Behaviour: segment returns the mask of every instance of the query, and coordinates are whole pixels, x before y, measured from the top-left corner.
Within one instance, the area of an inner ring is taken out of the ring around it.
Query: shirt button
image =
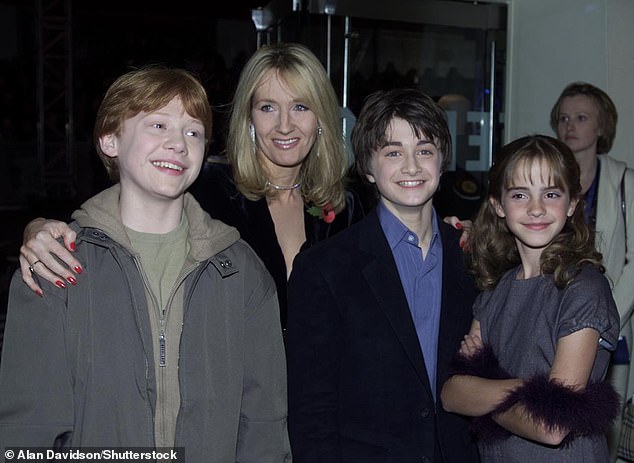
[[[423,456],[420,461],[422,462],[420,463],[430,463],[431,461],[429,457],[425,456]]]
[[[407,239],[408,239],[409,242],[413,242],[415,241],[415,237],[411,235],[409,235]]]
[[[429,416],[430,412],[430,409],[428,408],[424,408],[420,413],[421,417],[425,418]]]

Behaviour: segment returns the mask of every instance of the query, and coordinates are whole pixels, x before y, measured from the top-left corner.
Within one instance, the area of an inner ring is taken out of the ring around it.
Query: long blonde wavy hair
[[[267,175],[256,154],[257,148],[251,137],[249,129],[253,97],[264,76],[273,69],[290,90],[301,98],[315,114],[321,131],[300,169],[301,193],[306,203],[322,207],[330,202],[335,212],[340,212],[345,206],[345,179],[348,168],[337,97],[322,65],[315,55],[303,45],[287,43],[262,46],[254,53],[243,68],[232,102],[226,152],[227,158],[232,167],[235,183],[240,192],[249,199],[254,200],[277,193],[266,188]]]

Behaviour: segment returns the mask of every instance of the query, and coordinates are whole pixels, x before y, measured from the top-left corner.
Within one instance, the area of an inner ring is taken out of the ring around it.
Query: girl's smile
[[[491,199],[498,216],[505,219],[508,228],[515,238],[523,263],[525,258],[534,263],[538,263],[542,252],[562,230],[567,220],[573,214],[578,200],[572,200],[568,191],[564,188],[554,184],[551,168],[543,160],[517,164],[512,180],[512,184],[503,190],[501,202]]]

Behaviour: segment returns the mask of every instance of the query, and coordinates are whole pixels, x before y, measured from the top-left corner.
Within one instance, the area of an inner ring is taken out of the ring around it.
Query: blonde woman
[[[294,258],[301,250],[340,231],[363,216],[359,200],[345,185],[348,164],[342,132],[337,97],[325,71],[317,57],[304,45],[285,43],[263,46],[254,53],[243,68],[232,103],[226,151],[226,162],[207,162],[191,192],[211,216],[237,228],[243,238],[255,250],[275,280],[280,301],[282,327],[286,319],[286,286]],[[58,286],[77,283],[83,266],[69,251],[74,249],[75,234],[62,222],[37,219],[27,225],[20,257],[23,279],[32,290],[42,294],[29,269]],[[58,240],[63,237],[63,246]]]

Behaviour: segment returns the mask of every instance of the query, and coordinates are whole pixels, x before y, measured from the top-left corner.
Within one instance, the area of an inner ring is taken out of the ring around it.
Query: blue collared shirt
[[[437,357],[442,287],[442,247],[441,238],[439,234],[435,211],[432,208],[432,236],[428,252],[424,260],[417,235],[408,228],[381,203],[378,206],[379,220],[393,254],[418,337],[433,394],[436,398],[436,383]]]

